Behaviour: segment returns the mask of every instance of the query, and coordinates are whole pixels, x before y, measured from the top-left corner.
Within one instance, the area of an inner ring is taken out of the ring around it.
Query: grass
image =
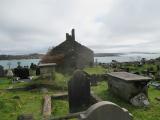
[[[63,91],[67,89],[67,82],[70,78],[71,77],[67,75],[63,75],[59,73],[56,73],[56,79],[53,81],[43,81],[39,79],[34,80],[34,82],[32,83],[12,83],[10,79],[4,78],[0,78],[0,120],[16,120],[18,115],[23,114],[33,114],[35,119],[38,120],[40,120],[42,117],[42,105],[44,93],[43,95],[39,90],[27,91],[15,91],[17,92],[6,91],[5,89],[10,87],[11,85],[13,88],[20,87],[24,87],[28,86],[32,84],[39,84],[37,83],[50,84],[54,89],[50,90],[47,94],[53,95],[55,92],[59,91]],[[55,101],[53,106],[56,106],[54,107],[53,108],[54,114],[59,115],[61,115],[65,113],[68,113],[67,101]],[[56,89],[56,88],[60,88],[61,89]]]
[[[60,116],[67,115],[69,112],[69,105],[67,100],[52,100],[52,107],[53,105],[52,110],[52,115],[55,116]]]
[[[0,91],[0,119],[3,120],[16,120],[18,115],[23,114],[33,114],[36,120],[39,120],[41,116],[42,99],[42,95],[39,93],[34,93],[26,91],[9,92],[5,91]],[[18,99],[17,97],[18,95]]]
[[[83,70],[89,74],[102,74],[106,73],[107,70],[104,68],[100,66],[96,66],[92,67],[88,67]]]
[[[8,86],[18,87],[31,85],[27,83],[16,83],[12,84],[10,79],[4,78],[0,78],[0,120],[16,120],[18,115],[22,114],[23,113],[29,114],[29,113],[33,114],[36,120],[40,120],[42,116],[42,101],[44,94],[38,91],[23,91],[11,92],[3,90],[10,87]],[[135,107],[128,103],[115,96],[108,91],[107,83],[105,82],[101,82],[98,86],[92,87],[92,91],[104,100],[113,102],[124,108],[128,109],[130,113],[132,113],[134,117],[134,120],[160,120],[160,102],[155,99],[155,97],[160,96],[159,91],[152,87],[149,88],[149,94],[150,106],[148,107]],[[37,84],[41,84],[39,83],[47,84],[51,85],[53,89],[50,90],[48,94],[52,95],[53,94],[57,92],[67,91],[67,81],[72,77],[68,75],[63,75],[59,73],[56,73],[56,76],[54,81],[43,81],[39,79],[36,80],[32,83]],[[52,102],[52,115],[55,116],[62,116],[68,114],[69,110],[68,101],[66,100],[55,100],[53,101]],[[92,74],[103,74],[107,72],[108,71],[100,66],[99,66],[87,68],[84,69],[87,73]],[[133,68],[132,69],[136,71],[141,71],[151,66],[149,65],[145,65],[141,67],[128,66]],[[154,68],[155,70],[155,65]]]

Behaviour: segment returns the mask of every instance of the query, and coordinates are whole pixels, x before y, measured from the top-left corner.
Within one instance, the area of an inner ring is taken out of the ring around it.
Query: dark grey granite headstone
[[[20,77],[20,79],[28,79],[29,77],[29,69],[24,67],[25,68],[19,67],[18,67],[14,69],[14,73],[15,77]]]
[[[4,75],[4,70],[3,66],[0,65],[0,77],[3,77]]]
[[[88,105],[90,102],[90,81],[88,77],[88,74],[80,70],[76,70],[73,75],[73,76],[69,82],[68,83],[68,88],[69,104],[70,112],[77,112],[81,106],[82,107],[84,105]]]

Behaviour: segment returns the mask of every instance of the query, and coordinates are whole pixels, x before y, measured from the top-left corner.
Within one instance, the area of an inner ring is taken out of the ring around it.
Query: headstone
[[[42,79],[53,80],[55,79],[55,69],[56,63],[48,63],[44,64],[40,64],[39,66],[40,70],[40,75]]]
[[[7,77],[10,77],[8,78],[13,77],[14,74],[13,73],[11,69],[10,68],[7,72]]]
[[[40,74],[40,68],[38,66],[36,69],[36,76],[39,76]]]
[[[143,76],[130,73],[126,72],[114,72],[106,74],[108,75],[108,87],[111,92],[116,95],[125,100],[129,102],[131,98],[132,98],[140,93],[144,93],[148,98],[148,87],[147,85],[150,80],[151,80],[151,78]]]
[[[18,67],[14,69],[14,73],[15,77],[19,77],[21,79],[28,79],[29,77],[29,69],[24,67],[25,68],[19,67]]]
[[[44,95],[44,102],[43,111],[43,115],[45,118],[45,119],[49,120],[47,119],[51,114],[51,96],[46,95],[45,97]]]
[[[99,102],[93,105],[85,112],[81,114],[80,115],[80,120],[132,120],[133,118],[131,114],[126,109],[122,108],[119,106],[111,102],[105,101],[101,101],[103,102]]]
[[[68,83],[68,88],[69,104],[70,112],[78,112],[80,106],[87,105],[90,103],[90,81],[88,77],[88,74],[80,70],[76,70],[73,75],[73,76],[69,82]]]
[[[4,70],[3,66],[0,65],[0,77],[4,77]]]

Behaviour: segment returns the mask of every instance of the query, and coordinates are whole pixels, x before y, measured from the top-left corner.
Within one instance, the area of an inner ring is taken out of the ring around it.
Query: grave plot
[[[113,113],[114,114],[118,114],[111,120],[117,120],[117,118],[121,118],[118,120],[132,120],[132,116],[126,109],[122,108],[117,105],[110,102],[102,101],[98,96],[91,94],[90,87],[90,80],[85,72],[78,70],[76,71],[75,71],[72,78],[71,79],[68,83],[68,94],[63,94],[53,95],[52,98],[52,109],[56,111],[57,110],[61,108],[57,106],[57,108],[53,108],[56,107],[57,99],[64,103],[64,99],[65,101],[68,96],[68,107],[67,109],[63,107],[62,107],[67,113],[66,115],[62,114],[64,115],[56,116],[52,115],[51,120],[55,120],[72,119],[74,118],[82,120],[93,120],[93,118],[95,118],[94,120],[110,120]],[[54,115],[54,111],[52,111],[53,113]],[[114,110],[115,108],[115,112]]]
[[[151,79],[151,78],[138,75],[129,73],[127,72],[111,72],[113,73],[108,73],[108,86],[110,91],[114,94],[120,97],[125,100],[131,102],[133,105],[138,106],[145,106],[149,105],[148,96],[148,88],[147,84]]]
[[[55,69],[56,63],[48,63],[44,64],[40,64],[39,66],[40,70],[40,75],[41,79],[54,80],[55,78]]]

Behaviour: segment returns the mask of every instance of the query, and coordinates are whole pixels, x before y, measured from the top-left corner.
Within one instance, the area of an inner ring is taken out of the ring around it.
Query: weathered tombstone
[[[40,68],[38,66],[36,69],[36,76],[39,76],[40,74]]]
[[[10,68],[7,72],[7,75],[5,75],[9,78],[13,77],[14,74],[13,73],[11,69]]]
[[[101,101],[103,102],[99,102],[91,106],[88,110],[81,114],[80,113],[80,118],[78,119],[83,120],[132,120],[133,118],[131,114],[126,109],[122,108],[119,106],[111,102],[105,101]]]
[[[47,95],[45,96],[44,97],[44,102],[43,111],[43,115],[46,120],[48,120],[47,117],[48,119],[51,114],[51,96]]]
[[[36,70],[37,66],[36,64],[32,63],[31,62],[30,69],[35,70]]]
[[[134,98],[136,96],[141,93],[144,93],[145,96],[148,97],[148,88],[147,84],[151,79],[151,78],[138,75],[125,72],[111,72],[113,73],[108,73],[108,85],[109,89],[111,92],[125,100],[130,102],[130,99]]]
[[[39,65],[40,71],[40,75],[42,79],[53,80],[54,80],[55,76],[55,69],[56,63],[47,63],[45,64],[41,64]]]
[[[80,70],[76,70],[73,75],[73,76],[69,82],[68,83],[68,90],[69,104],[70,112],[76,112],[80,109],[79,108],[85,105],[88,105],[90,102],[90,81],[88,77],[87,77],[88,75],[84,72]]]
[[[3,66],[0,65],[0,77],[4,77],[4,70]]]
[[[19,67],[18,67],[14,69],[14,73],[15,77],[19,77],[21,79],[28,79],[29,77],[29,69],[24,67],[25,68]]]

